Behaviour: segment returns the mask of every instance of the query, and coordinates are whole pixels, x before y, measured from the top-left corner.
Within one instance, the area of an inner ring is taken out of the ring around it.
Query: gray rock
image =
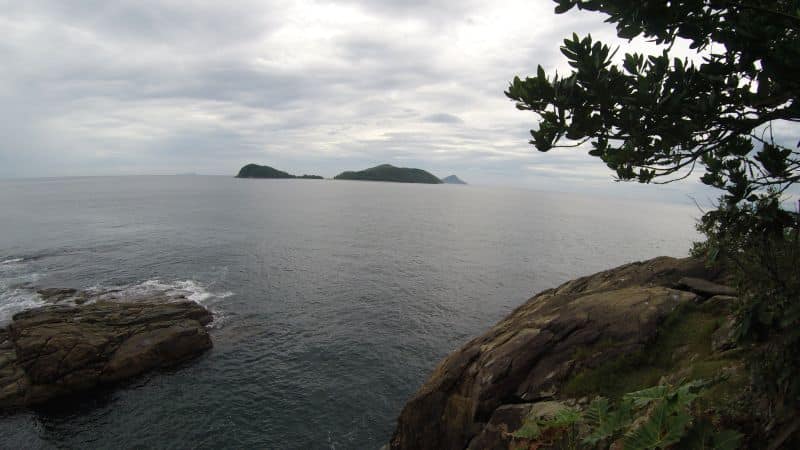
[[[736,347],[737,343],[735,325],[735,317],[732,316],[727,318],[719,328],[712,334],[712,349],[715,351],[725,351]]]
[[[68,288],[45,288],[37,290],[37,292],[41,297],[45,301],[53,303],[57,303],[66,299],[74,297],[78,293],[78,289]]]
[[[0,409],[38,404],[66,394],[72,394],[104,384],[120,381],[154,369],[176,364],[198,355],[213,346],[205,327],[212,319],[210,312],[194,302],[186,301],[169,303],[141,301],[134,303],[98,301],[80,306],[50,305],[16,314],[8,328],[0,330]],[[53,290],[54,296],[63,295]]]
[[[677,259],[663,257],[644,262],[630,264],[590,276],[577,279],[538,294],[482,335],[472,340],[441,362],[401,412],[391,443],[392,449],[435,449],[494,448],[493,439],[515,429],[522,406],[508,406],[509,403],[533,402],[556,390],[576,372],[641,350],[655,338],[660,323],[679,305],[696,299],[696,294],[670,288],[683,276],[710,276],[699,259]]]
[[[678,282],[678,287],[682,288],[706,297],[711,297],[719,295],[726,296],[735,296],[738,292],[733,288],[703,279],[691,277],[683,277]]]

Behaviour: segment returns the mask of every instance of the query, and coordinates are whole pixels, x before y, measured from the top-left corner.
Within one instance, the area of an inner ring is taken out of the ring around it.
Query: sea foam
[[[89,294],[89,303],[101,300],[123,302],[133,302],[157,299],[163,301],[175,301],[190,300],[209,308],[215,317],[211,327],[219,327],[224,320],[225,314],[218,305],[219,301],[235,294],[229,291],[214,292],[201,282],[194,280],[163,281],[159,279],[151,279],[140,282],[123,285],[96,285],[84,290]],[[32,272],[22,258],[14,258],[0,261],[0,327],[7,325],[16,313],[47,304],[36,291],[43,286],[36,286],[36,282],[40,279],[40,273]],[[75,305],[74,299],[66,299],[59,304]]]

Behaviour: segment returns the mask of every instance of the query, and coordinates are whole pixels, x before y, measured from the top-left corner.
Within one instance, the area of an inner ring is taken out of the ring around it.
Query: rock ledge
[[[448,449],[515,448],[512,432],[533,409],[552,401],[586,402],[585,394],[569,391],[578,375],[594,373],[608,363],[644,352],[658,337],[659,328],[674,312],[692,305],[725,305],[724,301],[703,301],[706,297],[735,291],[717,283],[724,282],[721,271],[707,269],[700,259],[659,257],[648,261],[633,263],[570,281],[554,289],[543,291],[518,308],[484,334],[467,343],[444,359],[403,408],[389,447],[394,450],[407,449]],[[684,356],[677,350],[674,357],[681,360],[694,360],[687,348]],[[725,348],[727,335],[723,329],[720,333],[720,350]]]
[[[155,369],[174,365],[196,356],[213,346],[205,326],[212,321],[212,314],[199,304],[189,301],[166,302],[153,300],[130,303],[99,301],[79,306],[49,305],[16,314],[8,327],[0,329],[0,410],[39,404],[60,396],[80,392],[102,385],[117,382]],[[59,294],[75,294],[64,291]]]

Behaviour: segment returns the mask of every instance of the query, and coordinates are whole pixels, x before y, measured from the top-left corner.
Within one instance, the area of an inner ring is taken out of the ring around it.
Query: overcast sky
[[[352,0],[339,2],[283,1],[88,0],[80,1],[0,0],[0,59],[0,177],[126,174],[168,174],[189,172],[232,175],[247,162],[266,164],[294,173],[312,173],[330,177],[343,170],[360,169],[382,163],[425,168],[442,177],[454,172],[471,183],[502,184],[569,190],[592,188],[636,190],[642,187],[610,188],[612,175],[601,162],[578,151],[564,150],[541,154],[527,143],[534,116],[516,109],[503,93],[513,76],[532,74],[539,63],[548,71],[568,71],[558,45],[574,31],[624,45],[598,14],[575,12],[554,16],[553,3],[545,0],[495,1]],[[677,191],[694,191],[697,183],[687,183]]]

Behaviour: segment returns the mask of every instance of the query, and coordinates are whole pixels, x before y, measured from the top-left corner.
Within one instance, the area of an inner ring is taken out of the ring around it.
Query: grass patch
[[[714,379],[725,368],[740,360],[741,355],[725,354],[715,354],[711,349],[712,336],[725,319],[727,312],[721,307],[712,307],[690,303],[685,303],[671,313],[660,327],[657,338],[641,352],[625,356],[605,363],[596,368],[583,371],[575,376],[566,383],[562,391],[566,395],[573,398],[598,395],[618,400],[623,394],[659,384],[661,377],[678,373],[685,373],[688,379]],[[607,348],[608,343],[603,342],[581,353],[588,354]]]

